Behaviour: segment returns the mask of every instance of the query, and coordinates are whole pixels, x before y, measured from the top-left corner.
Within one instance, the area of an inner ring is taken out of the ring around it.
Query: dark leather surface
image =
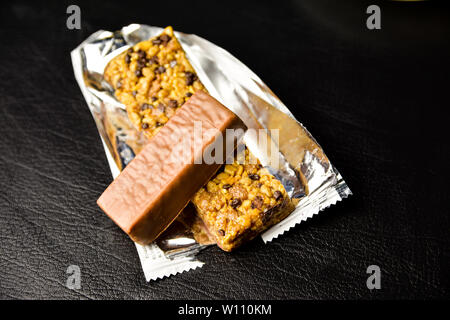
[[[103,3],[81,2],[82,29],[73,31],[66,29],[66,7],[72,3],[61,1],[38,3],[19,2],[2,3],[0,18],[0,189],[0,298],[123,299],[216,298],[253,299],[448,298],[450,261],[448,186],[449,147],[447,138],[448,120],[449,47],[443,36],[448,33],[449,21],[443,10],[429,4],[399,4],[382,2],[382,30],[368,31],[365,26],[367,2],[354,1],[338,6],[331,1],[237,2],[203,5],[187,2],[182,3],[143,1],[133,7],[127,2]],[[146,283],[133,243],[96,206],[95,201],[112,179],[95,125],[73,76],[69,52],[97,29],[114,30],[133,21],[162,26],[172,24],[176,30],[197,34],[227,49],[256,72],[310,130],[351,187],[354,196],[330,208],[266,246],[259,239],[231,254],[212,247],[199,256],[206,263],[203,268],[154,282]],[[380,290],[368,291],[366,267],[379,264],[382,274]],[[82,279],[80,290],[71,290],[66,287],[68,265],[80,265]]]

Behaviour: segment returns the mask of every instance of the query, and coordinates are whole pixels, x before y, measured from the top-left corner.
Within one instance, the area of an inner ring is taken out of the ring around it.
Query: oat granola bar
[[[294,208],[281,182],[272,175],[257,161],[250,161],[250,153],[246,148],[245,153],[245,161],[241,165],[236,158],[233,164],[226,164],[221,171],[202,188],[197,192],[192,201],[196,208],[199,215],[204,222],[210,234],[216,241],[219,247],[226,251],[230,251],[256,236],[261,232],[285,218]]]
[[[179,107],[184,104],[189,97],[198,90],[206,90],[198,78],[193,68],[187,59],[184,51],[175,36],[172,27],[167,27],[160,35],[145,41],[140,42],[110,61],[105,69],[104,78],[114,87],[116,98],[126,106],[129,118],[136,128],[143,131],[147,137],[152,137],[174,114]]]

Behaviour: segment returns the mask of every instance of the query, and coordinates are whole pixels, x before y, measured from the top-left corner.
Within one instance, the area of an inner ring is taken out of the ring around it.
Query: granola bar
[[[184,104],[189,97],[198,90],[206,90],[200,81],[174,34],[173,29],[169,25],[160,35],[138,43],[110,61],[105,69],[104,78],[114,87],[116,98],[126,106],[129,118],[136,128],[143,131],[147,137],[153,137],[159,130],[174,114],[179,107]]]
[[[281,182],[268,172],[246,149],[245,154],[245,161],[241,165],[236,157],[234,164],[226,164],[221,171],[202,188],[197,192],[192,201],[196,208],[199,215],[204,222],[210,234],[216,241],[219,247],[226,251],[230,251],[247,241],[253,238],[266,229],[282,220],[292,211],[294,207]],[[256,160],[250,162],[251,157]]]

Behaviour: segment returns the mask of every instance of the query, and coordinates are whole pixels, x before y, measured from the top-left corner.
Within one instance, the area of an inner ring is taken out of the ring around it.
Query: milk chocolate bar
[[[216,145],[218,134],[224,136],[226,129],[245,129],[243,122],[233,113],[203,91],[198,91],[182,106],[170,120],[149,142],[144,148],[126,167],[104,192],[97,202],[104,212],[135,241],[141,244],[147,244],[153,241],[168,227],[198,190],[213,176],[225,161],[228,153],[223,151],[221,160],[208,164],[204,161],[197,165],[198,159],[202,160],[204,152]],[[200,138],[196,132],[199,122],[202,126]]]

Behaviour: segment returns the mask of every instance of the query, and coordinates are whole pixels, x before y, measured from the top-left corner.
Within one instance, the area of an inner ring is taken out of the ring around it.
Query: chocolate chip
[[[178,107],[178,103],[177,100],[175,100],[171,99],[170,101],[169,99],[168,106],[172,108],[176,108]]]
[[[171,39],[171,37],[170,36],[166,34],[163,34],[159,37],[162,42],[165,47]]]
[[[186,97],[191,97],[193,94],[191,92],[187,92],[186,95]]]
[[[254,209],[256,208],[261,209],[264,202],[263,198],[260,196],[256,196],[252,202],[251,204],[251,208]]]
[[[147,110],[147,109],[151,108],[151,105],[147,104],[148,103],[143,103],[141,106],[141,111]]]
[[[125,57],[125,61],[128,65],[131,61],[131,57],[128,53]]]
[[[185,71],[186,79],[186,83],[187,85],[191,85],[193,84],[196,79],[197,81],[197,77],[194,72],[187,71],[186,73]]]
[[[162,43],[162,39],[161,41],[160,37],[158,37],[154,39],[153,38],[152,42],[154,45],[158,45]]]
[[[227,190],[227,189],[231,188],[231,185],[229,184],[224,184],[222,188]]]
[[[157,97],[153,96],[152,98],[151,96],[151,99],[153,102],[157,100]]]
[[[258,183],[257,186],[259,188],[263,187],[262,186],[262,183]]]
[[[225,231],[223,229],[219,229],[218,231],[219,235],[223,237],[224,235],[225,237]]]
[[[159,122],[156,122],[156,127],[161,127],[163,124]]]
[[[171,66],[169,67],[173,67],[172,68],[176,66],[177,65],[177,61],[176,60],[172,60],[173,61],[170,61],[169,65]]]
[[[265,223],[268,221],[269,221],[273,214],[279,210],[281,206],[278,204],[273,207],[268,209],[265,211],[260,213],[260,217],[261,217],[263,223]]]
[[[146,55],[145,51],[144,51],[141,49],[140,48],[137,52],[138,57],[141,59],[146,57]]]
[[[149,65],[154,64],[159,64],[159,60],[157,56],[154,56],[148,60]]]
[[[137,91],[132,91],[133,98],[134,97],[135,97],[137,93]]]
[[[137,77],[141,77],[142,75],[142,70],[141,69],[137,69],[135,72],[135,74]]]
[[[146,66],[147,61],[145,59],[141,59],[137,61],[137,66],[140,70],[141,69]]]
[[[235,209],[241,205],[242,201],[239,199],[233,199],[230,204],[230,206],[234,209]]]
[[[281,192],[277,190],[273,193],[275,200],[279,201],[278,200],[282,198],[283,198],[283,196],[282,192]]]
[[[154,74],[160,74],[165,72],[166,70],[164,66],[160,66],[156,68],[154,72],[156,73]]]
[[[126,51],[130,54],[134,52],[133,48],[130,48]]]
[[[256,181],[260,179],[260,176],[257,174],[252,174],[248,175],[250,179],[251,179]]]
[[[143,123],[142,125],[142,129],[146,129],[150,126],[146,123]]]

